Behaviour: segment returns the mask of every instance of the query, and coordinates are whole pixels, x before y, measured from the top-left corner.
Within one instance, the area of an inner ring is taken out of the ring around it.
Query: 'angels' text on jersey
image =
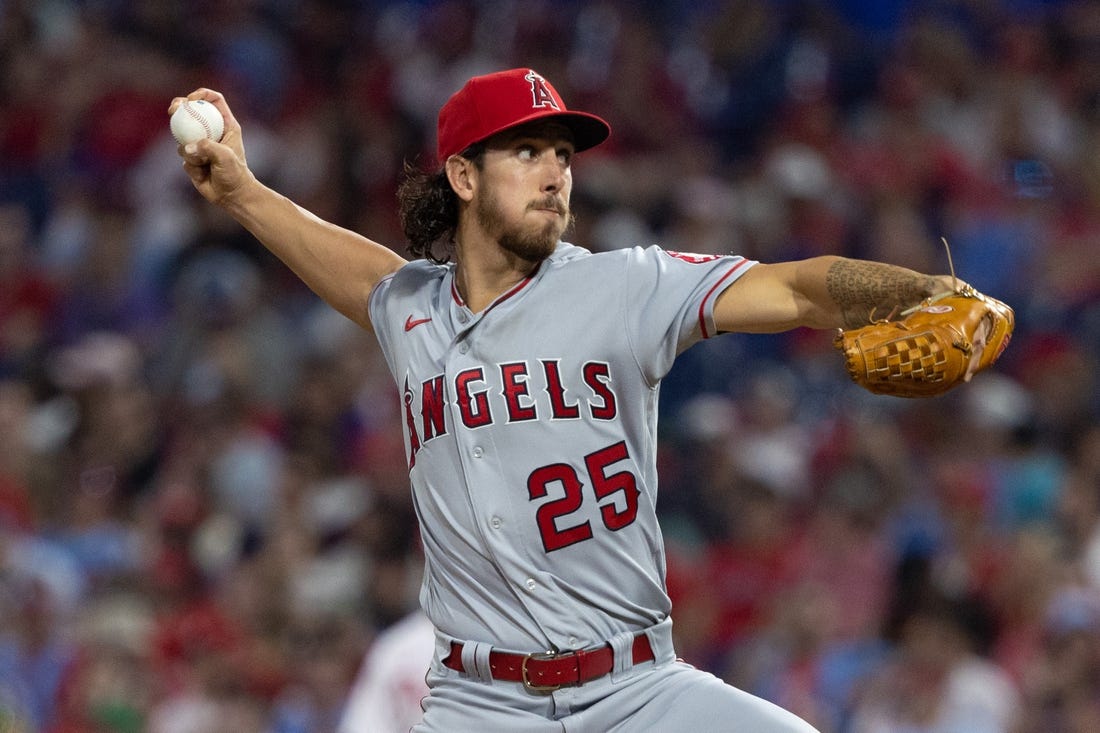
[[[454,404],[457,418],[464,428],[475,429],[499,422],[514,423],[544,419],[559,420],[591,419],[609,421],[617,417],[617,402],[608,363],[599,361],[584,361],[576,375],[588,390],[574,396],[564,387],[561,359],[540,359],[534,364],[524,361],[507,362],[489,366],[477,366],[461,370],[448,381],[446,375],[440,374],[414,385],[406,374],[403,386],[404,413],[410,448],[409,469],[415,465],[416,455],[423,444],[449,431],[447,404]]]

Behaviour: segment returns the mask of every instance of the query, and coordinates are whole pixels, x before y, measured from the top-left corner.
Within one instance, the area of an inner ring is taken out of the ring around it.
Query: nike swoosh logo
[[[406,332],[410,331],[417,326],[431,321],[431,318],[427,318],[415,319],[415,321],[411,315],[408,316],[404,325],[404,329]]]

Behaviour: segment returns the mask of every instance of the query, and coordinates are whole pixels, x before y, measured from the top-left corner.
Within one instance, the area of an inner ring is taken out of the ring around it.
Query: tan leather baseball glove
[[[993,364],[1008,346],[1014,327],[1014,312],[1008,305],[965,285],[954,291],[949,291],[926,300],[897,319],[877,322],[855,329],[839,330],[833,344],[844,356],[847,370],[854,382],[874,393],[904,397],[928,397],[943,394]]]

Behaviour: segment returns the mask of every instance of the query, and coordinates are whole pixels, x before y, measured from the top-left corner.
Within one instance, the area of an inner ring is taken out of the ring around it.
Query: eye
[[[516,149],[516,154],[519,159],[525,161],[531,161],[535,160],[537,156],[537,152],[533,146],[529,145],[521,145]]]
[[[573,150],[570,148],[562,148],[557,151],[557,156],[559,161],[564,167],[568,167],[570,165],[573,154]]]

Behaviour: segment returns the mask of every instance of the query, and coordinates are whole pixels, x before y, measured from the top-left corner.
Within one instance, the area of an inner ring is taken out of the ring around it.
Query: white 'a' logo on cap
[[[529,71],[525,78],[531,85],[531,90],[534,108],[547,107],[551,107],[555,109],[560,109],[558,104],[549,88],[545,79],[533,71]]]

